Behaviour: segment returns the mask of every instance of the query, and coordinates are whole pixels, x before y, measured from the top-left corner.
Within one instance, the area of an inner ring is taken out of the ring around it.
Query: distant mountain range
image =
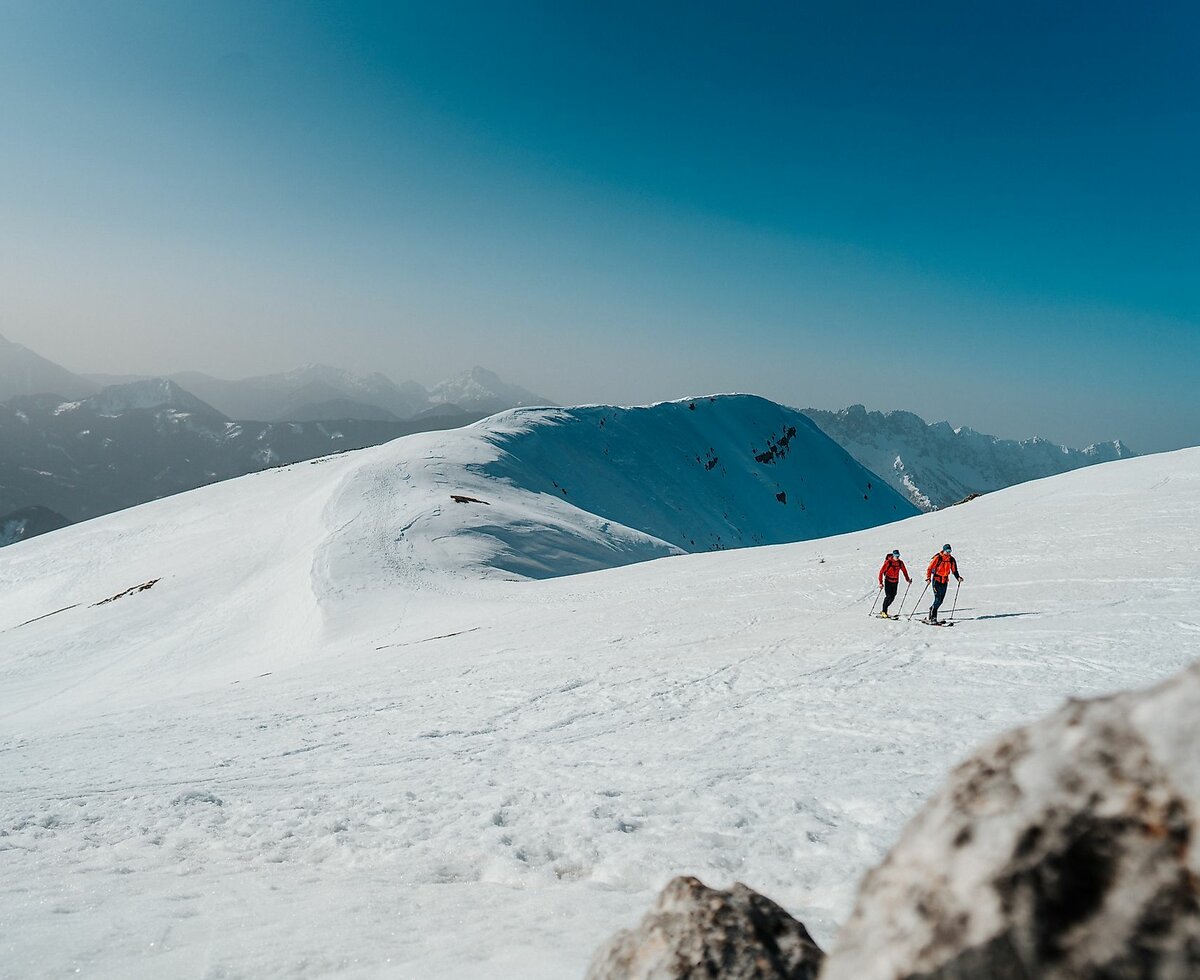
[[[951,505],[968,497],[1094,464],[1138,455],[1118,440],[1076,449],[1066,448],[1040,438],[1019,441],[1002,439],[963,427],[954,428],[946,422],[930,423],[907,411],[869,412],[861,404],[836,412],[808,408],[803,412],[865,467],[880,476],[918,507],[927,511]]]
[[[75,375],[24,347],[0,338],[0,546],[156,498],[274,466],[382,443],[415,432],[459,427],[506,408],[548,402],[480,367],[429,389],[413,381],[397,385],[381,374],[361,375],[326,366],[309,366],[290,372],[229,382],[194,372],[167,378]]]
[[[463,413],[400,421],[355,420],[296,422],[233,421],[171,381],[159,380],[107,387],[85,399],[65,403],[58,395],[21,396],[0,405],[0,513],[40,505],[74,523],[150,500],[275,466],[377,444],[418,431],[456,427],[477,418]]]
[[[433,414],[439,416],[469,414],[481,417],[514,407],[553,405],[548,400],[518,386],[505,383],[494,372],[478,367],[428,389],[414,380],[396,384],[381,373],[362,375],[324,365],[308,365],[293,371],[230,381],[195,372],[174,374],[169,379],[230,418],[269,421],[329,421],[345,419],[397,421]],[[125,384],[149,379],[138,376],[89,375],[85,381],[94,385]]]
[[[429,388],[412,381],[396,384],[382,374],[358,375],[322,364],[232,382],[193,372],[165,378],[73,374],[24,347],[0,338],[0,545],[163,496],[274,466],[382,443],[415,432],[457,427],[510,408],[550,405],[546,400],[479,367]],[[858,404],[837,413],[809,408],[804,413],[855,459],[924,511],[943,507],[973,495],[1100,462],[1136,455],[1119,441],[1074,450],[1040,439],[1008,441],[942,422],[930,424],[910,412],[869,412]]]

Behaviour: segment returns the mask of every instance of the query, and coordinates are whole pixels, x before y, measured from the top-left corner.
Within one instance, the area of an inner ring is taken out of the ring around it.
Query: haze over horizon
[[[1200,64],[1195,47],[1200,15],[1191,5],[1075,10],[1023,3],[985,12],[942,3],[913,11],[872,4],[836,9],[615,4],[596,12],[553,5],[233,4],[158,7],[113,1],[6,5],[0,18],[0,333],[77,373],[258,375],[316,362],[429,383],[480,364],[555,401],[639,403],[713,391],[751,391],[797,407],[902,409],[1015,439],[1037,434],[1074,447],[1119,437],[1142,453],[1200,443],[1200,231]]]

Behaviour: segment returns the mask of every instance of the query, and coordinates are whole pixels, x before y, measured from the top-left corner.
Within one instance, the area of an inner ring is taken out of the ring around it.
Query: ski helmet
[[[951,552],[952,550],[951,545],[948,543],[943,545],[942,552]]]
[[[891,554],[894,558],[899,558],[901,554],[899,550],[893,550]]]

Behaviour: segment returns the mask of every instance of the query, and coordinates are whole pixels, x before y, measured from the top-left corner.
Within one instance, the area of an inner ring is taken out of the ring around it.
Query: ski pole
[[[949,619],[953,622],[959,590],[961,586],[961,578],[956,584],[956,589],[951,612]]]
[[[929,588],[929,584],[928,580],[917,601],[916,605],[908,617],[910,621],[915,614],[915,613],[920,607],[924,596]]]
[[[904,595],[901,600],[895,617],[899,619],[902,614],[902,610],[907,598],[912,583],[909,579]]]
[[[874,609],[879,600],[879,598],[883,592],[883,587],[884,586],[880,585],[872,604],[871,609],[869,613],[869,618],[874,616]]]

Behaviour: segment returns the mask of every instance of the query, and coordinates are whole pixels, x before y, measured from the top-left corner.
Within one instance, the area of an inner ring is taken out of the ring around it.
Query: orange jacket
[[[883,564],[879,572],[879,584],[882,585],[886,576],[887,581],[898,581],[902,572],[907,581],[912,583],[904,563],[901,559],[897,559],[889,554],[885,559]]]
[[[956,560],[954,556],[939,551],[931,561],[927,570],[927,578],[939,583],[948,581],[951,575],[959,577]]]

